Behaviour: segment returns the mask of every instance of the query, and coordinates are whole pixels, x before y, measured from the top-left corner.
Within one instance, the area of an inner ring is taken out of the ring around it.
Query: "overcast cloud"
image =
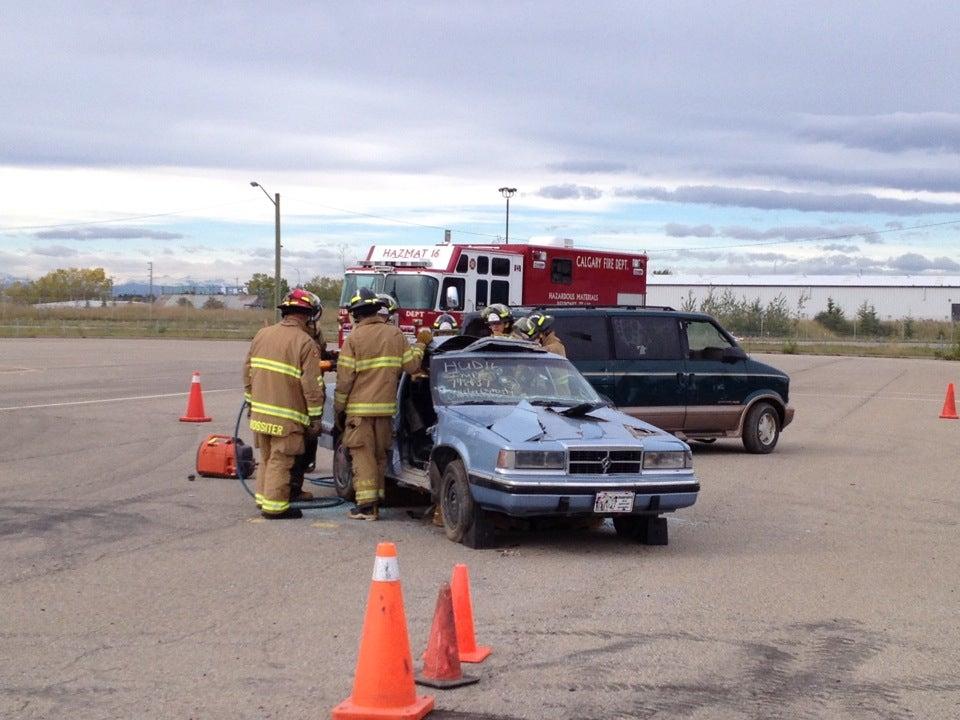
[[[163,3],[89,2],[21,3],[5,11],[0,64],[0,178],[6,190],[0,220],[6,267],[33,274],[51,269],[68,254],[43,252],[89,240],[72,262],[103,260],[111,271],[143,274],[144,259],[155,255],[196,275],[225,265],[271,272],[272,209],[250,178],[283,195],[283,232],[363,248],[372,242],[433,242],[445,227],[461,240],[491,241],[504,231],[501,185],[519,188],[509,217],[511,239],[544,236],[557,227],[580,244],[600,246],[613,237],[625,247],[665,248],[674,247],[678,238],[776,243],[797,262],[863,262],[864,271],[945,271],[960,257],[955,226],[910,235],[913,226],[960,218],[960,103],[956,69],[956,5],[887,0],[862,6],[816,0],[798,6],[764,1],[560,4],[543,0],[492,5],[441,0],[413,2]],[[339,259],[292,243],[285,254],[291,262],[339,273]],[[836,260],[809,257],[790,243],[839,236]],[[190,238],[190,258],[162,244]],[[203,205],[224,209],[186,213]],[[736,263],[761,262],[740,254]]]

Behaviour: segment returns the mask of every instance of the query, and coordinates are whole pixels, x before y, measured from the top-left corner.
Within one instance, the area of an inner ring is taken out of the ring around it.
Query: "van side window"
[[[484,279],[478,279],[476,282],[475,305],[476,308],[480,308],[485,307],[488,303],[487,288],[488,290],[488,281]]]
[[[468,272],[468,267],[469,257],[465,254],[461,254],[456,267],[456,272],[462,274]]]
[[[617,359],[642,360],[674,360],[682,358],[679,333],[679,325],[676,318],[643,316],[616,316],[611,319],[615,352]]]
[[[708,321],[687,321],[686,326],[687,343],[690,359],[719,359],[719,351],[732,345],[723,335],[717,327]]]
[[[440,304],[440,309],[460,311],[464,309],[465,282],[465,278],[445,278],[441,289]],[[457,289],[458,303],[455,307],[447,304],[447,290],[450,286]]]
[[[490,303],[493,304],[498,303],[509,304],[509,282],[501,280],[492,280],[490,287]]]
[[[511,263],[510,259],[506,258],[492,258],[492,266],[491,270],[493,275],[498,276],[509,276]]]
[[[570,259],[562,259],[558,258],[552,260],[551,275],[551,281],[556,284],[563,284],[567,285],[572,284],[572,268],[573,264]]]
[[[487,274],[489,269],[489,258],[486,256],[478,256],[476,259],[476,272],[479,274]]]
[[[606,319],[602,314],[590,314],[583,316],[556,316],[553,326],[553,330],[564,345],[567,358],[574,361],[579,360],[609,360],[609,337]]]

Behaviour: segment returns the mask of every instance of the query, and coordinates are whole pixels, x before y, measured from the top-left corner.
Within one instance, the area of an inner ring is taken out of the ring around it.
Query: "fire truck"
[[[439,314],[448,313],[461,321],[463,313],[478,310],[490,304],[501,303],[512,306],[644,306],[646,297],[647,255],[640,253],[605,251],[573,247],[571,240],[553,244],[497,244],[481,245],[442,243],[435,245],[399,246],[372,246],[364,259],[345,271],[339,314],[339,340],[341,344],[351,329],[351,319],[346,309],[351,297],[362,287],[392,295],[399,305],[399,325],[404,334],[414,334],[422,326],[430,327]]]

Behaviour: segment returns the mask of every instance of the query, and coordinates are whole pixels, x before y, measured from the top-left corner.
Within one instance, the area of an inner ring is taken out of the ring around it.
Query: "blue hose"
[[[245,399],[241,405],[237,418],[233,435],[235,463],[238,478],[244,489],[251,498],[255,498],[255,494],[249,487],[243,474],[243,467],[239,457],[239,429],[244,411],[248,404]],[[339,506],[345,502],[341,497],[327,497],[306,501],[296,501],[290,502],[290,507],[297,509],[325,509]],[[324,477],[306,478],[312,485],[323,487],[334,487],[332,476]]]

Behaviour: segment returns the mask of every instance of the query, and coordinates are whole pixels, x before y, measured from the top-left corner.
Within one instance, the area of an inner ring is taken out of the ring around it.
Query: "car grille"
[[[640,474],[642,465],[642,450],[611,450],[599,448],[586,450],[569,450],[569,474],[596,474],[600,475],[623,474]]]

